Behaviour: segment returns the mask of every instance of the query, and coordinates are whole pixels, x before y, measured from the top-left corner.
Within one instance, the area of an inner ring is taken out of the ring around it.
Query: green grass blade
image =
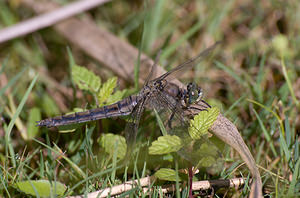
[[[217,61],[215,61],[216,66],[221,69],[223,70],[235,79],[239,84],[244,85],[245,85],[245,83],[244,79],[243,79],[233,71],[230,67],[226,66],[222,63]]]
[[[180,194],[179,181],[180,180],[179,177],[178,170],[179,172],[178,165],[178,160],[176,157],[175,162],[175,169],[176,183],[176,197],[180,198]]]
[[[68,162],[73,169],[83,178],[85,178],[86,177],[84,172],[80,169],[81,168],[76,165],[78,164],[76,164],[70,160],[70,159],[63,155],[62,156],[60,152],[57,151],[59,150],[54,149],[40,141],[36,139],[32,139],[35,141],[40,144],[46,148],[47,148],[56,154],[59,155]],[[56,145],[54,146],[58,148]]]
[[[249,99],[247,99],[248,101],[257,105],[265,109],[269,112],[273,114],[274,116],[274,118],[275,116],[278,122],[279,122],[282,133],[283,134],[285,134],[285,132],[283,124],[281,118],[273,111],[269,108],[264,105],[263,105],[260,103],[259,103],[256,101]]]
[[[294,159],[299,159],[299,150],[300,152],[299,145],[299,141],[297,141],[295,143],[295,150],[294,155]],[[299,138],[297,134],[295,138],[297,140],[299,140],[297,139]]]
[[[16,121],[16,120],[21,112],[30,93],[38,77],[38,75],[36,75],[32,81],[30,85],[24,95],[19,105],[8,126],[6,130],[5,139],[6,151],[8,147],[11,156],[12,162],[14,167],[16,167],[15,155],[10,139],[11,132],[14,125]]]
[[[157,109],[154,109],[155,115],[159,126],[161,131],[162,131],[162,133],[165,137],[167,134],[167,132],[161,119],[157,111],[155,110]]]
[[[290,160],[291,156],[290,152],[286,143],[286,141],[283,135],[282,134],[281,132],[280,134],[280,147],[283,151],[285,156],[286,161],[288,162]]]
[[[238,105],[246,96],[247,95],[244,95],[242,96],[232,104],[224,114],[225,118],[227,114],[233,109],[234,109],[234,107]]]
[[[298,192],[296,192],[296,186],[298,181],[299,183],[300,177],[300,169],[299,171],[300,165],[300,159],[298,159],[296,164],[294,172],[292,177],[292,181],[291,181],[287,195],[287,197],[292,197],[296,194],[295,193],[299,193],[299,189],[298,188]]]
[[[0,73],[1,75],[4,70],[6,66],[9,59],[9,56],[5,57],[5,58],[2,64],[1,63],[2,67],[0,69]]]
[[[147,14],[147,16],[145,20],[145,26],[144,33],[145,31],[144,44],[143,48],[147,53],[151,49],[153,42],[157,39],[158,35],[158,25],[162,17],[163,12],[162,12],[164,5],[166,1],[155,1],[155,3],[154,8],[151,8],[151,10],[149,14]]]
[[[277,157],[278,155],[276,151],[272,140],[270,135],[264,125],[263,122],[257,112],[253,109],[253,111],[257,118],[261,128],[267,141],[270,145],[272,151],[274,155],[275,156]]]
[[[230,8],[231,10],[232,5],[234,5],[235,0],[232,0],[224,2],[220,8],[221,9],[216,9],[214,10],[216,14],[214,18],[209,21],[208,26],[208,32],[212,35],[214,35],[220,27],[222,20],[224,20],[227,16],[228,13],[230,13]],[[214,1],[210,2],[213,3]]]
[[[299,110],[300,108],[300,104],[295,95],[291,81],[288,75],[284,60],[282,57],[281,62],[281,64],[284,76],[286,81],[288,85],[288,87],[290,91],[292,98],[294,102],[298,108]]]
[[[145,33],[146,35],[145,30],[145,25],[146,27],[145,20],[147,19],[144,19],[143,29],[140,41],[138,48],[138,55],[136,64],[134,68],[134,78],[135,90],[138,91],[139,89],[139,78],[140,66],[140,62],[142,50],[144,47]],[[146,15],[145,18],[147,18],[148,11],[147,13],[146,11]],[[145,6],[147,6],[146,3]]]
[[[1,182],[0,183],[2,185],[2,189],[3,187],[5,191],[7,196],[10,198],[11,197],[7,187],[7,184],[3,176],[2,168],[3,169],[5,168],[0,165],[0,178]]]
[[[6,90],[17,82],[17,81],[23,74],[27,68],[26,67],[24,68],[16,75],[6,84],[8,85],[6,85],[2,88],[0,90],[0,97],[4,94]]]
[[[285,136],[288,148],[290,148],[291,143],[292,141],[292,137],[294,136],[291,136],[291,131],[289,121],[289,117],[287,114],[284,121],[285,123],[285,133],[286,131]]]
[[[266,54],[264,54],[260,62],[258,74],[256,78],[254,91],[255,91],[258,98],[258,101],[261,102],[263,101],[263,93],[261,84],[264,79],[264,78],[266,74],[266,72],[264,72],[265,66],[264,68],[265,64]]]
[[[203,21],[200,21],[193,26],[184,34],[179,38],[176,42],[165,49],[164,50],[161,55],[161,60],[164,60],[168,58],[171,54],[175,52],[178,47],[184,42],[187,40],[193,35],[202,27],[203,23]]]

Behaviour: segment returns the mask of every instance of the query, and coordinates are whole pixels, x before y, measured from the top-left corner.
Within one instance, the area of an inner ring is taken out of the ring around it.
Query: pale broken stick
[[[119,76],[127,80],[132,82],[133,78],[134,68],[138,54],[138,50],[134,47],[125,41],[121,40],[112,34],[98,27],[94,24],[90,22],[88,23],[75,18],[71,18],[53,26],[57,31],[76,46],[81,48],[85,53],[101,63]],[[250,197],[262,197],[262,184],[259,172],[256,166],[256,164],[249,150],[237,129],[230,121],[221,114],[220,114],[211,128],[211,132],[236,150],[247,164],[254,179],[251,190]],[[44,2],[29,0],[23,0],[24,4],[28,7],[32,8],[35,12],[40,13],[50,11],[56,7],[59,7],[55,4],[50,2]],[[154,62],[142,53],[141,58],[142,60],[140,69],[141,69],[140,81],[141,83],[145,80],[146,76],[149,72],[149,66]],[[165,72],[161,67],[158,66],[157,75],[161,75]],[[174,82],[181,87],[184,86],[178,81]]]
[[[67,6],[57,9],[53,12],[50,12],[30,19],[12,26],[4,28],[0,30],[0,43],[25,35],[29,33],[31,33],[43,28],[53,25],[62,20],[80,13],[98,6],[106,2],[111,1],[109,0],[80,0],[82,1],[77,1],[73,3],[71,3]]]
[[[155,181],[155,177],[153,176],[147,176],[149,177],[142,178],[138,180],[130,181],[126,182],[126,183],[115,186],[90,193],[86,195],[69,196],[68,198],[84,198],[82,197],[94,198],[99,197],[97,198],[102,198],[110,196],[114,196],[119,195],[126,192],[134,189],[138,187],[142,187],[145,194],[150,194],[153,190],[151,187]],[[225,188],[239,188],[241,187],[246,183],[244,178],[236,178],[235,179],[219,180],[209,180],[193,182],[192,190],[194,191],[214,189]],[[175,192],[176,190],[175,186],[173,185],[165,185],[167,186],[162,186],[160,190],[163,194]],[[178,189],[181,190],[183,189]]]

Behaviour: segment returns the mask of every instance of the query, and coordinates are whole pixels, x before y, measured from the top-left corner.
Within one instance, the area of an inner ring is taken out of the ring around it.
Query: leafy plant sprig
[[[88,91],[93,94],[96,98],[98,105],[99,106],[108,105],[113,103],[121,99],[124,95],[126,91],[127,90],[119,91],[113,93],[117,85],[117,78],[115,77],[109,78],[106,82],[102,84],[101,82],[101,78],[92,72],[85,68],[77,65],[72,65],[71,70],[72,68],[72,73],[71,71],[73,81],[78,87],[79,89],[83,90]]]
[[[216,120],[219,114],[219,110],[216,106],[211,108],[207,109],[207,111],[202,111],[191,120],[190,121],[190,125],[187,131],[189,135],[191,143],[198,140],[203,136],[207,135],[209,129],[213,124]],[[164,135],[153,142],[149,149],[149,155],[162,155],[171,154],[178,151],[186,146],[186,141],[175,135]],[[216,150],[210,147],[204,142],[199,148],[196,152],[202,154],[203,158],[198,161],[197,166],[208,167],[215,163],[215,159],[212,156],[218,152]],[[174,181],[174,174],[170,174],[176,170],[161,168],[155,174],[155,176],[162,180]]]

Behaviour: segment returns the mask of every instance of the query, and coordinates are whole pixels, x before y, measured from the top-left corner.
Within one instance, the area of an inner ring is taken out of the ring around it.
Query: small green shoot
[[[72,78],[75,84],[82,90],[88,91],[94,95],[95,97],[96,102],[98,106],[108,105],[118,101],[125,95],[126,91],[127,90],[117,91],[113,94],[114,91],[117,85],[117,78],[115,77],[109,78],[105,83],[101,84],[101,80],[100,77],[95,74],[87,69],[83,67],[75,65],[74,65],[70,68],[72,68]]]
[[[101,107],[104,103],[104,102],[108,100],[108,99],[112,94],[117,85],[117,78],[115,77],[111,77],[113,78],[108,79],[102,86],[100,90],[97,95],[99,104]]]
[[[101,79],[91,71],[83,67],[75,65],[73,65],[72,68],[72,78],[75,84],[82,90],[90,91],[93,93],[97,93],[99,90],[101,83]]]

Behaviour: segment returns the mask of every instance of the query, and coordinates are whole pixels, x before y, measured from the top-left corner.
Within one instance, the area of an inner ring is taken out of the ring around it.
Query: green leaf
[[[159,140],[154,141],[150,147],[149,148],[149,154],[153,155],[157,155],[166,154],[173,152],[177,152],[183,146],[181,140],[178,136],[172,135],[165,135],[167,136],[162,136],[157,139]]]
[[[205,142],[201,144],[200,148],[195,151],[196,152],[201,156],[201,158],[198,163],[197,166],[198,167],[211,167],[216,165],[217,168],[217,164],[218,166],[217,160],[219,160],[218,155],[219,155],[217,147],[211,144],[209,144],[206,142]]]
[[[47,180],[27,180],[29,181],[16,182],[14,186],[21,191],[27,194],[34,195],[38,195],[41,197],[48,197],[53,196],[54,193],[59,196],[63,196],[63,195],[67,188],[65,185],[59,182],[52,181],[50,182]]]
[[[219,114],[219,109],[216,107],[211,107],[213,108],[208,108],[207,111],[202,111],[197,115],[195,116],[193,120],[190,121],[189,133],[193,140],[194,139],[200,139],[201,136],[205,135],[208,131],[209,127],[210,128],[217,118]]]
[[[106,105],[109,105],[117,102],[123,98],[127,90],[123,90],[121,91],[119,90],[117,91],[113,94],[109,96],[106,102]]]
[[[28,122],[27,123],[27,138],[30,140],[36,137],[38,133],[39,128],[37,127],[36,126],[36,122],[37,120],[41,120],[41,113],[39,108],[35,107],[31,109],[30,109]]]
[[[212,156],[208,156],[203,158],[199,161],[199,162],[197,166],[198,167],[210,167],[214,164],[216,163],[215,157],[214,159]]]
[[[61,113],[60,112],[60,111],[57,106],[53,99],[47,94],[44,94],[42,100],[42,108],[44,112],[45,112],[48,117],[55,116]]]
[[[91,71],[83,67],[75,65],[73,65],[72,68],[72,78],[74,82],[80,89],[89,91],[93,93],[97,93],[99,89],[101,84],[101,80],[99,76],[96,75]]]
[[[172,169],[164,168],[162,168],[158,170],[154,175],[156,177],[161,180],[174,181],[176,181],[176,171]],[[179,181],[183,181],[182,180],[179,176],[178,180],[179,178]]]
[[[100,138],[100,141],[98,141],[103,148],[104,148],[105,152],[109,153],[112,157],[115,151],[116,153],[117,151],[117,158],[122,159],[125,157],[127,149],[127,146],[125,138],[122,136],[117,135],[109,133],[104,135]],[[114,150],[114,148],[117,148],[117,150]]]
[[[106,101],[113,92],[117,84],[117,78],[115,77],[111,77],[113,78],[108,79],[102,86],[99,92],[98,93],[98,101],[100,106]]]

